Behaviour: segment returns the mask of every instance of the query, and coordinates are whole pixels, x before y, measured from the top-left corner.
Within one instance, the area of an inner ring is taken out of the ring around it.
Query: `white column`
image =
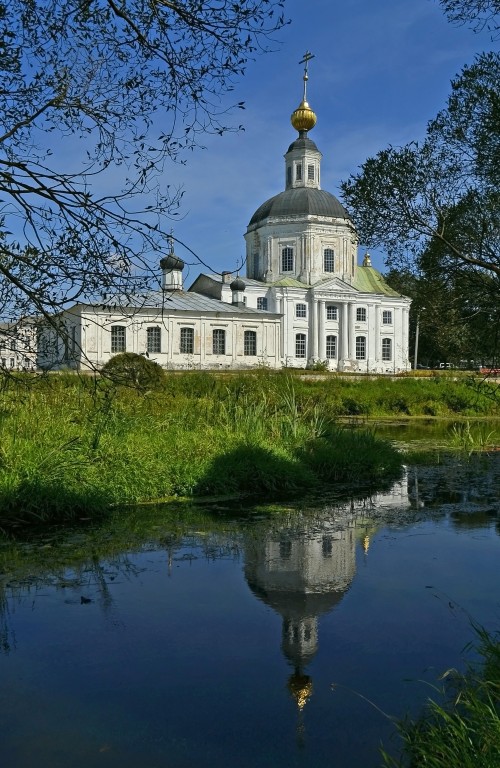
[[[342,306],[341,329],[341,356],[343,360],[349,360],[349,334],[348,330],[349,326],[349,305],[346,301]]]
[[[354,302],[349,302],[349,351],[350,359],[354,360],[356,347],[355,342],[355,314],[356,308]]]
[[[325,314],[326,310],[325,301],[318,301],[318,355],[320,360],[325,360],[326,358],[325,328]]]
[[[318,304],[315,299],[314,294],[311,298],[310,315],[310,336],[312,344],[312,359],[317,361],[318,357],[318,324],[317,319]]]

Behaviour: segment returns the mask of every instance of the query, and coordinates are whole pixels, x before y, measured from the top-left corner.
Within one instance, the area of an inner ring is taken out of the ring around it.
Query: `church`
[[[59,337],[51,327],[39,336],[38,365],[43,368],[58,369],[98,370],[115,354],[127,351],[145,355],[167,369],[242,369],[255,367],[290,368],[318,367],[338,372],[396,373],[408,370],[408,329],[410,300],[393,290],[373,266],[367,253],[358,265],[358,240],[354,222],[336,197],[321,188],[321,152],[309,135],[318,118],[307,102],[308,62],[311,54],[305,54],[302,101],[291,115],[291,123],[297,134],[284,155],[284,190],[260,205],[250,219],[246,232],[246,277],[227,272],[199,275],[187,291],[183,285],[183,261],[175,255],[172,238],[168,253],[159,261],[162,274],[161,289],[135,296],[108,295],[97,304],[78,304],[62,312],[56,320],[64,332]]]

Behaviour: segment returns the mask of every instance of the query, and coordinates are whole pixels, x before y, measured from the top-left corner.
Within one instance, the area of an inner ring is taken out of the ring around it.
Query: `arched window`
[[[156,353],[161,353],[161,328],[157,326],[147,327],[147,352],[155,354]]]
[[[382,361],[392,361],[392,338],[382,338]]]
[[[362,336],[358,336],[356,339],[356,360],[366,360],[366,337]]]
[[[126,330],[125,326],[113,325],[111,328],[111,352],[112,354],[124,352],[126,351]]]
[[[244,356],[256,356],[257,352],[257,333],[254,331],[244,331]]]
[[[296,352],[296,358],[306,358],[306,334],[296,334],[295,342]]]
[[[328,272],[330,273],[334,272],[334,250],[330,248],[326,248],[324,251],[324,272]]]
[[[293,272],[294,268],[294,258],[293,247],[287,246],[282,249],[282,272]]]
[[[218,355],[225,355],[226,351],[226,334],[225,330],[221,329],[213,329],[213,354]]]
[[[337,336],[333,335],[328,335],[326,338],[326,359],[335,359],[337,356]]]
[[[180,330],[180,348],[179,350],[181,354],[193,354],[194,350],[194,329],[189,327],[182,327]]]

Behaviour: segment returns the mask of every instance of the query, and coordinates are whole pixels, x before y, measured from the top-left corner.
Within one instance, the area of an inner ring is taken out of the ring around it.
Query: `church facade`
[[[259,206],[251,218],[246,231],[246,275],[235,277],[230,271],[219,274],[201,274],[186,292],[182,280],[183,262],[174,255],[172,242],[169,254],[161,260],[162,289],[136,298],[111,296],[97,305],[78,305],[62,313],[57,320],[65,332],[60,336],[52,329],[47,330],[38,356],[41,367],[99,369],[112,355],[126,351],[147,355],[166,368],[185,369],[249,368],[264,365],[272,368],[317,366],[331,370],[371,373],[397,373],[409,369],[408,332],[410,300],[392,289],[372,266],[368,253],[358,265],[358,238],[353,220],[337,198],[321,188],[321,153],[309,136],[317,118],[307,102],[307,61],[302,102],[290,118],[298,134],[285,153],[284,190]]]

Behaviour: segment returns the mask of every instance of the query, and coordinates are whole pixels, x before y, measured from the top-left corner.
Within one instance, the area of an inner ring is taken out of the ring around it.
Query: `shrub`
[[[164,382],[164,371],[158,364],[140,355],[133,353],[122,353],[113,357],[105,364],[101,370],[101,374],[112,381],[114,383],[119,385],[132,387],[141,391],[158,388]]]

